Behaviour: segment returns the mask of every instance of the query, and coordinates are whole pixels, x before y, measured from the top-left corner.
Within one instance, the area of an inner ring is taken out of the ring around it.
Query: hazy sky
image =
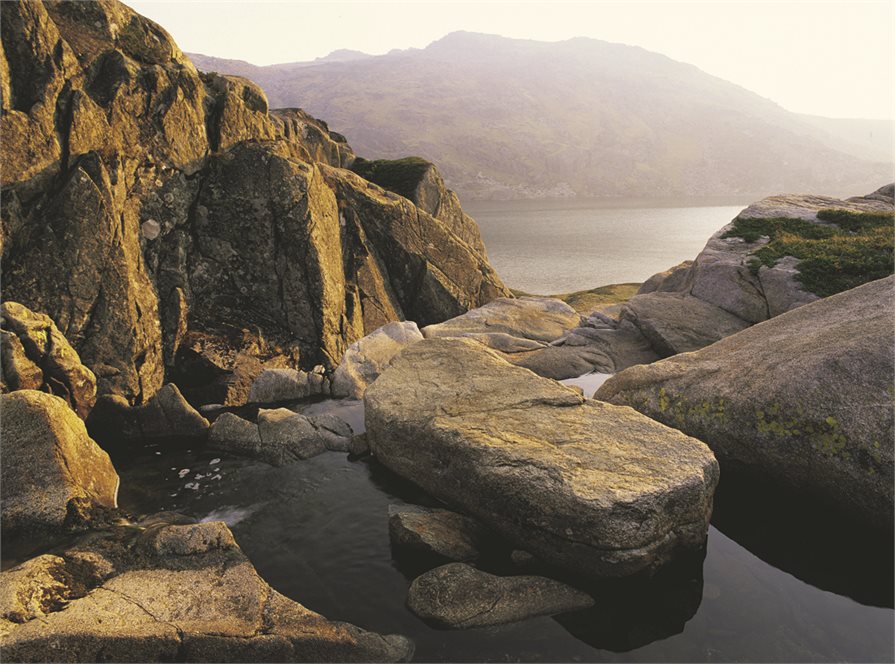
[[[832,2],[536,2],[463,2],[459,1],[355,2],[223,2],[219,0],[132,0],[127,4],[163,25],[186,51],[265,64],[311,60],[343,47],[380,55],[394,48],[422,48],[455,29],[550,41],[584,36],[639,46],[691,64],[773,100],[792,111],[835,117],[893,118],[895,112],[895,44],[893,40],[895,0]]]

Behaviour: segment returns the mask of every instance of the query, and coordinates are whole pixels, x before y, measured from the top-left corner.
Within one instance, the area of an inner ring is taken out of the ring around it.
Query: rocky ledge
[[[469,339],[436,339],[417,342],[403,351],[365,393],[367,440],[380,462],[444,502],[479,519],[497,533],[548,562],[586,578],[626,576],[660,567],[680,550],[699,550],[704,544],[718,473],[717,461],[705,445],[627,409],[584,399],[578,392],[504,361],[498,354]]]
[[[160,515],[135,527],[121,527],[109,532],[91,534],[65,550],[40,556],[0,574],[0,657],[5,661],[32,662],[59,661],[165,662],[170,661],[223,662],[350,662],[409,661],[414,645],[402,636],[371,633],[350,624],[330,621],[273,590],[260,578],[224,523],[189,523],[170,515]]]

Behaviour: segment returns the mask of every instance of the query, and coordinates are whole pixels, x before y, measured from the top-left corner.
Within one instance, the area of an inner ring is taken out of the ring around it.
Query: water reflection
[[[752,474],[725,467],[715,499],[713,526],[766,562],[818,588],[850,597],[863,604],[892,608],[895,579],[893,572],[895,549],[891,533],[882,533],[870,529],[816,500],[793,494]]]

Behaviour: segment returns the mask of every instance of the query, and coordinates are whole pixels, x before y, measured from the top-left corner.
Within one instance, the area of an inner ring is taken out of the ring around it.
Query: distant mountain
[[[438,163],[450,185],[466,198],[529,198],[563,196],[740,196],[753,198],[783,191],[821,191],[838,195],[874,189],[892,178],[892,145],[879,132],[846,120],[834,121],[791,113],[769,100],[688,65],[640,48],[583,38],[553,43],[513,39],[457,31],[421,50],[415,49],[351,60],[285,64],[247,69],[241,63],[191,55],[200,69],[247,75],[264,87],[273,107],[299,106],[326,119],[333,128],[347,135],[358,153],[374,159],[418,155]]]

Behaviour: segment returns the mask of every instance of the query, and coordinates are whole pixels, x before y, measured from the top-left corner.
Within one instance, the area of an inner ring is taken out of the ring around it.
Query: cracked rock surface
[[[408,592],[408,607],[421,618],[440,627],[459,629],[503,624],[543,615],[549,615],[588,608],[594,605],[594,599],[586,593],[554,580],[536,576],[522,576],[500,577],[482,571],[463,563],[451,563],[429,571],[414,580]]]
[[[628,409],[584,399],[578,392],[505,361],[496,353],[468,339],[426,339],[406,349],[365,393],[367,437],[372,451],[383,464],[452,507],[473,516],[504,537],[547,562],[587,577],[618,577],[656,568],[671,558],[678,549],[699,549],[704,545],[719,468],[711,451],[702,443]]]
[[[292,662],[405,661],[412,655],[413,644],[402,636],[371,633],[349,624],[330,621],[273,590],[260,578],[223,523],[182,524],[159,521],[142,528],[119,528],[111,532],[91,534],[57,556],[44,556],[2,573],[0,600],[0,655],[4,661],[40,662],[47,661],[195,661],[218,662],[261,661]],[[35,575],[53,575],[53,584],[32,582]]]

